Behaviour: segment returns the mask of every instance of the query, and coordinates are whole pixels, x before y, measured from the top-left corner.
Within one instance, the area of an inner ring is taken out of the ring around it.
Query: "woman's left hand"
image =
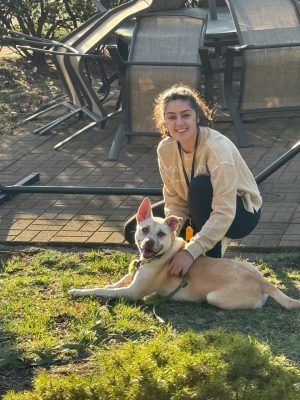
[[[168,271],[173,275],[179,276],[183,276],[188,272],[194,261],[193,257],[192,256],[188,251],[184,250],[182,250],[175,254],[174,256],[169,263],[168,267]]]

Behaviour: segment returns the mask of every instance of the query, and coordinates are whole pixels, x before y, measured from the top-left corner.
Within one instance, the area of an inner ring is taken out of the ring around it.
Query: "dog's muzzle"
[[[149,239],[143,243],[141,248],[142,252],[143,258],[148,259],[148,260],[153,258],[157,256],[160,251],[162,250],[162,246],[158,249],[155,248],[155,241],[151,239]]]

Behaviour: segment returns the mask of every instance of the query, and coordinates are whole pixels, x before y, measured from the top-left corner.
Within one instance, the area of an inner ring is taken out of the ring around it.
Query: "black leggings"
[[[194,230],[199,231],[209,218],[212,211],[211,205],[212,203],[213,191],[210,179],[208,176],[197,176],[190,182],[188,197],[188,204],[190,212],[190,216]],[[236,215],[230,227],[225,236],[232,239],[242,238],[249,234],[257,225],[259,221],[262,210],[252,213],[245,211],[241,197],[237,196],[236,203]],[[126,222],[124,228],[124,237],[130,244],[134,245],[134,235],[136,228],[136,218],[134,216]],[[164,201],[160,201],[152,206],[152,211],[154,215],[164,218]],[[216,258],[221,258],[221,240],[210,250],[205,255]],[[180,233],[181,238],[185,236],[185,229],[188,223],[187,220]]]

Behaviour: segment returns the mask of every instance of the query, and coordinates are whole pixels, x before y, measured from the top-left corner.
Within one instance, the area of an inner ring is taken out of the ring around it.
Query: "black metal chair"
[[[202,79],[202,65],[199,54],[199,49],[203,46],[208,15],[198,8],[184,8],[179,10],[147,14],[138,18],[129,53],[128,61],[122,60],[115,48],[111,48],[111,54],[119,66],[121,77],[123,111],[122,112],[122,122],[117,130],[109,156],[111,160],[117,159],[125,137],[138,136],[158,136],[152,119],[154,101],[159,93],[173,84],[180,83],[186,84],[200,91]]]
[[[240,45],[232,48],[228,48],[225,54],[225,67],[224,88],[227,105],[232,118],[240,147],[247,147],[251,145],[242,121],[242,116],[246,114],[257,114],[262,113],[267,116],[280,111],[292,111],[300,109],[300,12],[298,0],[226,0],[232,14],[236,27]],[[238,97],[234,93],[234,72],[238,61],[241,72]]]
[[[68,99],[56,103],[27,119],[31,119],[57,107],[66,106],[69,112],[34,131],[37,133],[45,133],[69,118],[80,113],[85,115],[93,121],[85,126],[54,146],[56,150],[68,142],[89,129],[103,123],[121,110],[118,109],[108,113],[103,104],[104,97],[106,97],[109,91],[104,90],[100,96],[94,89],[86,72],[85,65],[86,58],[96,58],[101,61],[100,57],[94,56],[91,52],[98,46],[105,43],[105,42],[121,24],[137,15],[150,11],[163,10],[180,6],[184,3],[184,0],[167,0],[163,2],[159,0],[132,0],[101,14],[96,14],[86,22],[66,36],[62,42],[51,41],[30,37],[19,33],[21,43],[18,45],[34,51],[41,51],[53,54],[58,70],[67,94]],[[10,32],[16,37],[18,32]],[[34,47],[37,43],[40,47]]]

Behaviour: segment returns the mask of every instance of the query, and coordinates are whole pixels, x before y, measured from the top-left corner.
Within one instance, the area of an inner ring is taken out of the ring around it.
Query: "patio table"
[[[203,8],[210,16],[208,20],[205,39],[205,44],[208,45],[214,46],[214,44],[218,45],[227,44],[232,44],[237,42],[236,29],[230,12],[227,7],[217,7],[217,17],[213,19],[213,14],[210,14],[210,10]],[[132,19],[123,24],[121,27],[116,30],[116,34],[118,41],[128,46],[130,44],[133,34],[134,29],[136,24],[136,20]]]

